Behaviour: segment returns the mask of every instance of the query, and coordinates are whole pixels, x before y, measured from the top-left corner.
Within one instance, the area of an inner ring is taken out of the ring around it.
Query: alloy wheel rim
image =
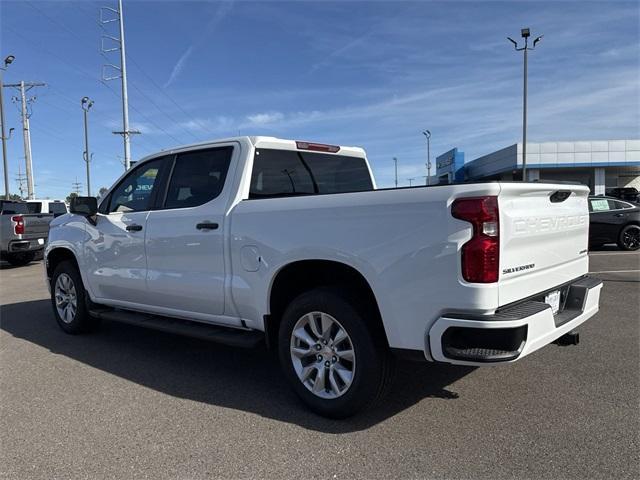
[[[353,381],[356,367],[356,358],[353,343],[345,328],[332,316],[323,312],[315,311],[306,314],[299,318],[294,327],[291,335],[290,350],[291,360],[298,378],[305,387],[316,396],[326,399],[338,398],[347,392]]]
[[[77,310],[77,298],[76,289],[73,281],[69,275],[65,273],[61,273],[58,277],[56,281],[54,292],[56,308],[59,317],[64,323],[69,324],[74,320]]]
[[[626,231],[623,235],[623,241],[624,245],[628,248],[638,248],[640,245],[640,227],[636,227],[634,226]]]

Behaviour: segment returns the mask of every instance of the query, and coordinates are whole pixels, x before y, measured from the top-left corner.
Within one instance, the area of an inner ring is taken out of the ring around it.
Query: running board
[[[173,334],[211,341],[235,347],[248,348],[254,348],[264,342],[264,333],[256,330],[243,330],[206,324],[204,323],[121,310],[100,310],[89,311],[91,315],[102,320],[108,320],[151,329]]]

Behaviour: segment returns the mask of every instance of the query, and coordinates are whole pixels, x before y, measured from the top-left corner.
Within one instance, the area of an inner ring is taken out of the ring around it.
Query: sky
[[[640,7],[638,2],[533,1],[489,2],[485,1],[339,2],[311,1],[166,1],[124,0],[124,10],[131,127],[142,132],[131,139],[133,160],[172,146],[237,135],[263,135],[365,147],[379,186],[394,185],[393,157],[398,157],[400,185],[408,185],[408,179],[425,175],[426,145],[422,130],[430,129],[432,163],[436,156],[456,146],[464,152],[467,161],[520,141],[522,124],[522,54],[516,52],[505,37],[519,38],[520,27],[530,27],[534,36],[545,34],[543,39],[529,56],[529,95],[528,140],[532,142],[640,138]],[[123,130],[119,80],[101,81],[103,64],[119,64],[118,52],[101,53],[101,36],[118,36],[117,24],[98,22],[100,6],[117,8],[116,0],[84,1],[0,0],[0,55],[17,57],[4,74],[4,82],[39,81],[48,85],[29,90],[33,160],[36,197],[65,198],[77,180],[86,193],[81,97],[88,96],[95,102],[89,114],[92,190],[110,186],[122,174],[123,139],[111,131]],[[17,129],[8,143],[11,192],[16,194],[19,170],[24,173],[24,152],[15,89],[5,88],[6,125]],[[107,67],[106,77],[118,74]]]

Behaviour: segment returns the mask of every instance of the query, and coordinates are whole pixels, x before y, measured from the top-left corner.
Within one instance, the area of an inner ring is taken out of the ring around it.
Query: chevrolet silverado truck
[[[36,214],[30,213],[27,203],[20,201],[0,200],[0,259],[5,260],[15,266],[24,266],[35,259],[36,254],[43,251],[48,236],[49,224],[54,217],[53,215],[40,213]]]
[[[571,332],[598,311],[601,281],[588,276],[588,188],[580,185],[494,182],[378,190],[363,149],[264,137],[238,137],[173,149],[146,157],[117,180],[98,206],[95,198],[81,196],[72,202],[71,212],[53,220],[45,253],[47,278],[55,319],[64,331],[73,334],[89,331],[104,319],[251,348],[262,343],[277,351],[284,374],[295,392],[315,413],[336,418],[350,416],[381,397],[390,380],[396,356],[419,358],[423,361],[478,366],[515,362]]]

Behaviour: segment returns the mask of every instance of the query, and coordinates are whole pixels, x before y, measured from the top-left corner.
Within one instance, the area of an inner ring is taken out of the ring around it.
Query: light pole
[[[0,121],[1,125],[0,129],[0,133],[2,145],[4,179],[5,199],[9,200],[10,196],[9,185],[7,150],[6,142],[11,135],[11,129],[8,137],[5,135],[5,122],[3,100],[3,73],[7,68],[16,58],[12,55],[8,55],[4,60],[4,66],[0,68]]]
[[[430,171],[431,167],[430,156],[430,144],[431,132],[428,130],[426,130],[422,132],[425,136],[427,140],[427,176],[426,185],[430,185],[430,176],[431,178]]]
[[[91,197],[90,170],[90,163],[92,155],[89,153],[88,130],[88,113],[90,109],[93,105],[94,101],[85,96],[81,100],[81,106],[83,110],[84,126],[85,150],[83,154],[84,160],[86,163],[87,195]]]
[[[397,157],[393,157],[393,159],[395,167],[395,188],[399,187],[398,186],[398,176],[397,161],[398,163]]]
[[[528,45],[528,39],[530,36],[530,28],[521,28],[521,35],[524,40],[524,47],[518,47],[518,43],[510,37],[506,38],[513,44],[516,51],[523,51],[524,56],[523,93],[523,135],[522,146],[523,158],[522,181],[527,181],[526,172],[526,142],[527,120],[527,52],[534,49],[537,43],[542,39],[543,35],[541,35],[534,39],[533,44],[530,48]]]

